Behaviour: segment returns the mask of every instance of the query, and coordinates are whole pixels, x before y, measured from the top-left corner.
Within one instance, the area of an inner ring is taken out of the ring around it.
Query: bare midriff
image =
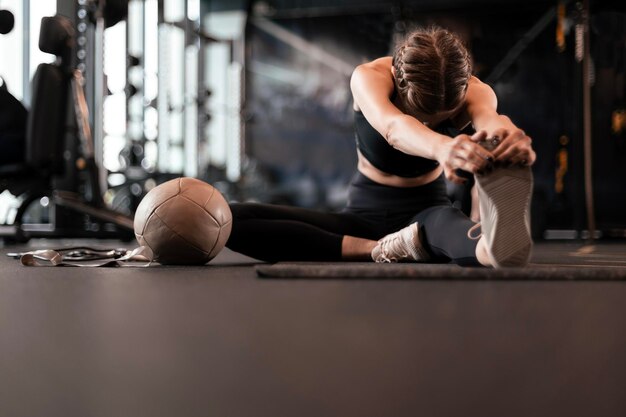
[[[371,180],[380,184],[395,187],[415,187],[427,184],[438,178],[441,174],[443,169],[439,167],[425,174],[415,177],[403,177],[387,173],[380,170],[375,167],[357,150],[358,160],[357,169],[364,175]]]

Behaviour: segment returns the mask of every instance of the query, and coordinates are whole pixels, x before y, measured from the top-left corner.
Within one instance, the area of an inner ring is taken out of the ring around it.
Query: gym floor
[[[27,245],[1,247],[0,266],[0,416],[254,416],[444,416],[448,415],[515,416],[618,416],[626,413],[626,331],[626,280],[481,280],[389,279],[262,279],[256,272],[258,262],[225,249],[205,267],[164,266],[112,268],[26,267],[5,253],[77,245],[104,247],[133,246],[114,241],[31,240]],[[626,268],[626,242],[596,243],[592,248],[581,242],[537,242],[532,264],[566,265],[581,268]]]

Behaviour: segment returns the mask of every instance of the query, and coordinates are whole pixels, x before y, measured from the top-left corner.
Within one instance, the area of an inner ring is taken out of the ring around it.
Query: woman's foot
[[[418,223],[413,223],[399,231],[388,235],[378,241],[378,243],[371,252],[372,259],[378,263],[413,262],[427,261],[430,257],[422,245]]]
[[[530,231],[530,203],[533,186],[533,178],[531,168],[527,166],[517,167],[498,168],[487,174],[476,177],[476,185],[479,198],[481,218],[482,239],[491,264],[495,267],[518,267],[527,265],[530,258],[533,244]]]

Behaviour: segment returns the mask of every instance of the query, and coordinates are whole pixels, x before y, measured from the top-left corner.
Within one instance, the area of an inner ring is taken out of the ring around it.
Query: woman
[[[507,117],[496,113],[497,99],[492,89],[471,75],[471,57],[456,35],[442,28],[431,27],[415,30],[397,45],[393,57],[384,57],[356,67],[350,82],[354,103],[358,161],[357,172],[350,185],[347,205],[341,213],[327,213],[303,208],[256,204],[232,204],[233,228],[227,246],[233,250],[264,261],[331,261],[348,260],[452,262],[462,265],[521,266],[528,264],[532,246],[529,229],[529,204],[532,188],[532,175],[530,169],[536,158],[530,138]],[[474,175],[479,196],[482,222],[482,235],[476,236],[477,225],[452,205],[446,195],[445,178],[455,183],[464,183],[468,175]],[[471,135],[459,132],[471,125],[476,132]]]

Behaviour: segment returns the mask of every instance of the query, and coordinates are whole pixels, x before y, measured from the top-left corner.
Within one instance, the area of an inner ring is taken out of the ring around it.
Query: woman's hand
[[[487,133],[484,131],[479,131],[471,136],[464,134],[459,135],[445,144],[441,149],[440,155],[437,159],[443,168],[445,177],[450,181],[457,184],[463,184],[467,180],[457,175],[456,170],[459,169],[474,174],[481,174],[493,168],[494,155],[477,143],[487,138]]]
[[[528,166],[532,165],[536,159],[536,154],[531,145],[533,140],[522,130],[516,127],[505,129],[498,129],[493,132],[491,138],[500,138],[500,144],[492,151],[497,165],[509,166],[513,165]]]

